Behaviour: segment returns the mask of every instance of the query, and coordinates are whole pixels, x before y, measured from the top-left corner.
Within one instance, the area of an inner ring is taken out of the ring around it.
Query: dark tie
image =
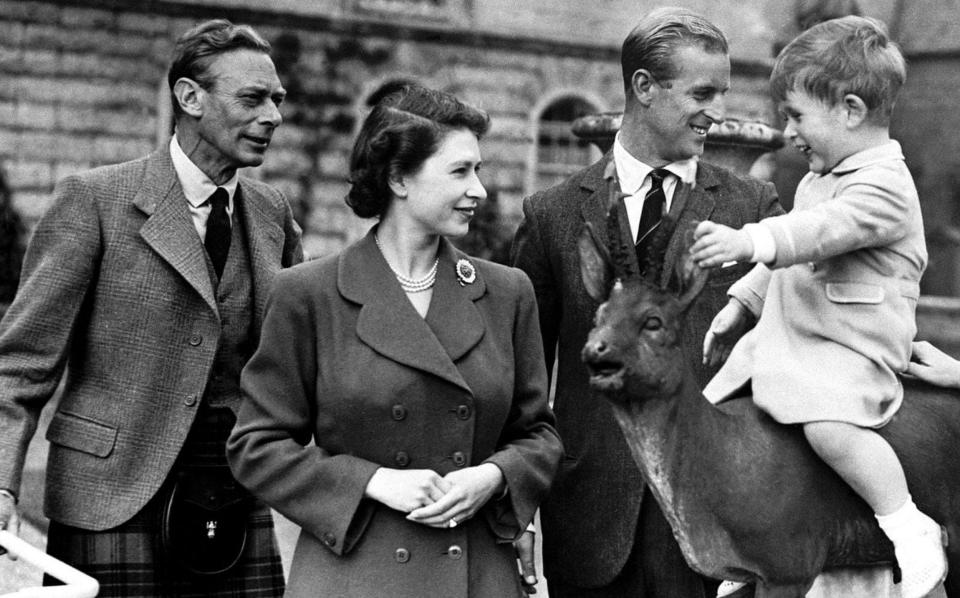
[[[225,189],[218,187],[207,201],[211,204],[212,208],[207,220],[205,246],[219,279],[222,275],[231,240],[231,232],[230,217],[227,212],[228,194]]]
[[[636,242],[636,251],[642,275],[645,275],[651,266],[657,266],[655,256],[652,251],[657,229],[661,221],[666,200],[663,188],[663,179],[672,173],[665,169],[655,169],[650,173],[651,187],[645,197],[641,213]]]

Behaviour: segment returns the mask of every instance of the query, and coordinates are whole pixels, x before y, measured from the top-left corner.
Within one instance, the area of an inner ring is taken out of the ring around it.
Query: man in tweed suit
[[[38,224],[25,259],[21,287],[0,328],[0,527],[17,528],[16,502],[27,444],[36,429],[39,412],[53,394],[66,368],[65,388],[46,435],[51,444],[47,469],[45,511],[51,520],[47,551],[98,578],[102,596],[278,596],[283,590],[283,578],[268,508],[256,504],[247,518],[248,542],[239,563],[222,576],[197,577],[169,567],[156,543],[160,505],[170,484],[186,466],[225,465],[224,445],[239,397],[239,372],[257,344],[263,308],[273,277],[280,269],[303,260],[299,229],[282,194],[262,183],[238,175],[237,168],[260,165],[281,117],[278,108],[285,94],[269,55],[270,45],[251,28],[219,20],[201,24],[178,39],[168,75],[177,129],[169,144],[141,159],[68,177],[57,185],[54,203]]]
[[[782,212],[773,186],[698,161],[709,127],[724,120],[724,98],[731,80],[726,38],[716,27],[698,15],[679,9],[659,9],[646,16],[625,39],[621,57],[626,95],[623,122],[611,153],[561,184],[527,198],[523,205],[524,218],[512,247],[513,263],[528,273],[535,287],[548,368],[557,355],[555,413],[566,453],[558,476],[541,511],[545,573],[551,598],[586,597],[712,598],[716,584],[690,571],[656,502],[648,492],[606,401],[590,389],[580,355],[598,305],[589,297],[580,277],[577,238],[588,221],[604,240],[614,233],[627,248],[646,238],[627,253],[632,271],[665,285],[682,255],[686,233],[695,222],[708,219],[736,227]],[[683,339],[684,351],[701,385],[713,372],[701,364],[703,338],[714,315],[727,303],[726,288],[744,273],[749,263],[712,271],[709,283],[690,310]],[[618,205],[620,231],[608,231],[605,218],[613,184],[625,196]],[[655,207],[652,228],[646,226],[646,204]]]

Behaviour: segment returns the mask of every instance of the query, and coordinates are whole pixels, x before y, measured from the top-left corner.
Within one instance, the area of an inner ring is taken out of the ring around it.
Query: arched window
[[[579,170],[600,158],[600,151],[590,142],[577,138],[571,131],[572,122],[584,115],[599,112],[596,107],[584,99],[574,96],[564,96],[553,101],[542,111],[537,122],[536,145],[536,162],[533,168],[533,188],[528,191],[541,190],[560,182]]]

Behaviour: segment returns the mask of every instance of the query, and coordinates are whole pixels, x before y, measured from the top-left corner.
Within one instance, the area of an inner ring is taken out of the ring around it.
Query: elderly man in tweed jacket
[[[0,527],[17,528],[15,505],[27,446],[42,407],[51,398],[66,368],[65,389],[46,435],[51,444],[47,469],[45,511],[51,520],[47,551],[98,578],[102,596],[202,595],[209,596],[280,595],[284,584],[268,509],[254,505],[247,518],[248,539],[242,559],[226,574],[203,578],[168,568],[154,540],[159,534],[157,521],[165,490],[185,466],[225,464],[224,442],[232,424],[241,368],[256,346],[263,308],[273,277],[280,269],[303,260],[299,229],[283,195],[262,183],[237,175],[237,168],[260,165],[281,117],[278,107],[285,94],[269,55],[270,45],[251,28],[219,20],[198,25],[178,40],[169,76],[177,127],[171,143],[145,158],[68,177],[58,184],[53,204],[38,225],[25,258],[21,287],[0,328]]]

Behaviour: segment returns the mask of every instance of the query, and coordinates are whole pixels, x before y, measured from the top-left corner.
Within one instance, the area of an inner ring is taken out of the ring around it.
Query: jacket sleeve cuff
[[[748,223],[743,228],[745,232],[749,235],[753,245],[753,254],[750,261],[754,263],[758,263],[771,264],[776,258],[776,243],[772,234],[763,224],[757,223]]]

